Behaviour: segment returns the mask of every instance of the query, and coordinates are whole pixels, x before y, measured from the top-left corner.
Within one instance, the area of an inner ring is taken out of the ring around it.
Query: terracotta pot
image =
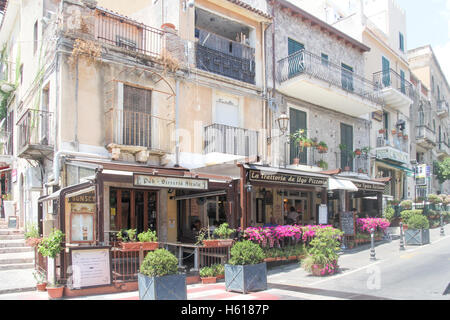
[[[48,297],[51,299],[58,299],[62,298],[64,290],[64,287],[62,286],[60,287],[47,287]]]
[[[281,257],[276,257],[276,261],[280,261],[284,259]]]
[[[219,245],[219,240],[203,240],[202,242],[204,247],[218,247]]]
[[[403,224],[403,230],[407,230],[408,228],[409,227],[405,224]]]
[[[38,283],[40,284],[36,284],[37,291],[43,292],[47,290],[46,289],[47,283]]]
[[[137,242],[121,242],[120,244],[121,250],[126,251],[139,251],[141,246],[141,243]]]
[[[217,279],[217,277],[202,277],[201,280],[202,280],[202,284],[209,284],[216,283]]]
[[[232,239],[220,239],[218,240],[219,246],[226,247],[231,247],[233,244],[234,240]]]
[[[315,276],[321,276],[321,271],[323,268],[323,266],[321,265],[313,265],[312,268],[312,274]]]
[[[142,247],[143,250],[152,251],[158,249],[158,242],[139,242],[139,243]]]
[[[267,262],[272,262],[277,260],[277,258],[265,258],[264,261]]]
[[[297,256],[290,256],[289,255],[288,260],[297,260]]]
[[[165,23],[161,25],[161,29],[168,28],[172,29],[176,29],[175,25],[171,23]]]
[[[217,275],[216,279],[217,277],[217,280],[221,279],[224,279],[226,277],[223,275]]]

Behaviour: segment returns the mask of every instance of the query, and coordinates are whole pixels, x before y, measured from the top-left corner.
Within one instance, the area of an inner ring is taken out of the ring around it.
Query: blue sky
[[[410,49],[430,44],[432,47],[447,78],[450,83],[450,0],[396,0],[400,7],[404,9],[406,13],[407,33],[407,48]]]

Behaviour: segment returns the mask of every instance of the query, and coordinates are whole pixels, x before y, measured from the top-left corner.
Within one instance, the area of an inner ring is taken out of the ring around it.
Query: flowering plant
[[[357,219],[357,224],[361,232],[364,232],[371,233],[372,228],[375,232],[383,232],[390,226],[390,222],[386,219],[380,218],[359,218],[361,219]]]

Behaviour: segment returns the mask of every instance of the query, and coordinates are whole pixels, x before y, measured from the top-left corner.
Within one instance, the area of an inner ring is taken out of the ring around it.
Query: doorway
[[[157,207],[158,203],[157,199],[158,191],[151,191],[132,189],[122,189],[110,188],[110,231],[119,231],[125,229],[136,229],[138,234],[148,230],[157,231]]]
[[[288,192],[285,196],[283,200],[284,204],[283,208],[284,210],[284,216],[288,215],[292,206],[296,210],[299,215],[299,224],[309,224],[310,216],[309,211],[310,211],[308,198],[308,194],[304,192]]]

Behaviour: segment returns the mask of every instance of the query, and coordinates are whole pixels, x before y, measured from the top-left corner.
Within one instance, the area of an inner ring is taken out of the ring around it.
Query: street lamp
[[[287,115],[286,113],[282,113],[279,118],[276,119],[277,124],[283,136],[286,132],[287,132],[290,119]]]

